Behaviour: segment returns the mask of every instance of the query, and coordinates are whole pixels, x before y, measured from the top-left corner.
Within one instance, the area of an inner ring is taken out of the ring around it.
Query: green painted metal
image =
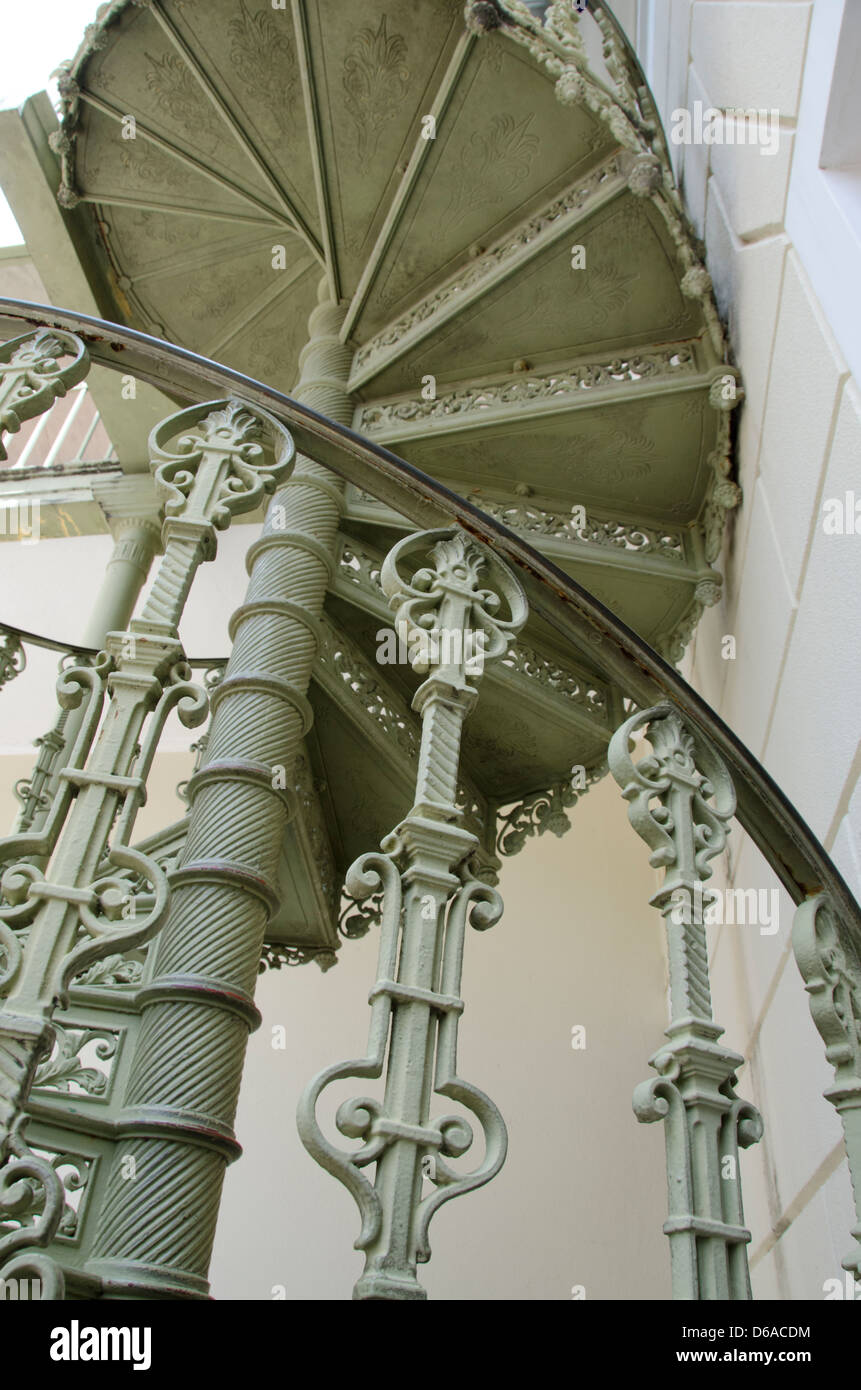
[[[847,930],[861,942],[861,909],[822,845],[764,768],[703,699],[661,656],[577,581],[497,519],[389,451],[279,391],[184,349],[79,313],[0,298],[0,328],[27,323],[72,328],[86,341],[93,362],[117,372],[121,352],[123,367],[138,378],[194,399],[212,388],[234,392],[274,414],[290,430],[298,449],[359,490],[374,494],[420,529],[457,524],[490,548],[515,570],[525,589],[532,619],[540,616],[562,646],[589,657],[602,679],[612,681],[641,708],[667,700],[677,705],[694,728],[713,743],[730,770],[737,791],[737,817],[796,903],[827,889],[847,924]]]
[[[211,698],[213,717],[201,766],[188,783],[190,810],[186,839],[172,882],[171,910],[156,949],[151,979],[137,997],[143,1017],[118,1125],[125,1137],[110,1174],[89,1269],[110,1295],[206,1297],[208,1269],[225,1166],[240,1153],[232,1130],[249,1030],[260,1021],[252,998],[268,922],[278,902],[277,867],[287,824],[297,811],[297,799],[287,782],[314,717],[306,695],[317,646],[317,627],[330,575],[341,500],[340,486],[312,459],[300,456],[295,471],[270,504],[264,529],[248,553],[250,580],[245,601],[233,616],[230,629],[234,644],[228,665]],[[331,415],[343,414],[349,353],[337,338],[343,311],[327,299],[327,286],[311,317],[300,392]],[[169,1036],[176,1056],[206,1056],[205,1077],[193,1068],[165,1066],[163,1040]],[[124,1159],[133,1158],[137,1177],[131,1189],[124,1176]]]
[[[34,335],[26,334],[5,342],[0,349],[0,432],[16,433],[23,423],[50,409],[56,399],[65,395],[68,389],[84,379],[89,369],[90,361],[84,345],[75,335],[40,327]],[[8,457],[0,439],[0,462]]]
[[[14,1255],[12,1266],[3,1265],[0,1277],[23,1272],[21,1247],[45,1247],[57,1235],[65,1208],[63,1185],[55,1168],[32,1150],[25,1136],[25,1107],[40,1065],[46,1061],[59,1037],[51,1022],[57,1006],[68,1006],[71,980],[106,958],[143,945],[162,927],[170,896],[166,874],[156,860],[130,845],[135,819],[146,793],[146,780],[166,718],[173,709],[189,728],[201,722],[207,713],[206,693],[192,684],[176,628],[197,567],[216,553],[216,530],[227,526],[233,514],[253,507],[290,465],[293,447],[285,430],[270,415],[229,398],[195,405],[167,419],[153,431],[149,446],[158,487],[165,500],[164,557],[142,614],[125,633],[111,633],[94,664],[65,670],[58,683],[58,699],[65,709],[84,705],[84,716],[59,779],[60,786],[41,828],[0,840],[3,900],[0,915],[4,1001],[0,1022],[0,1201],[21,1224],[0,1238],[0,1262]],[[52,1297],[62,1297],[65,1277],[59,1264],[37,1250],[28,1266]],[[28,1224],[20,1179],[30,1179]],[[130,892],[130,873],[138,885]]]
[[[462,827],[463,814],[456,804],[462,726],[477,698],[476,685],[486,663],[502,656],[528,616],[525,598],[514,574],[461,531],[420,533],[400,541],[382,565],[382,584],[409,644],[415,639],[413,666],[427,675],[412,701],[423,722],[414,807],[374,852],[361,856],[347,874],[347,888],[359,902],[382,891],[382,920],[378,977],[370,995],[372,1012],[367,1056],[325,1069],[305,1090],[298,1109],[299,1135],[314,1158],[350,1189],[363,1217],[357,1246],[366,1252],[366,1266],[353,1297],[364,1300],[412,1300],[427,1297],[416,1278],[416,1264],[429,1259],[428,1225],[441,1203],[488,1182],[503,1164],[507,1142],[504,1121],[490,1098],[456,1074],[457,1026],[464,1005],[459,993],[466,923],[483,930],[500,919],[503,904],[497,891],[476,877],[471,864],[479,840]],[[316,1104],[327,1085],[348,1078],[379,1078],[385,1069],[385,1095],[382,1103],[364,1097],[341,1104],[336,1123],[344,1136],[365,1141],[353,1154],[339,1151],[326,1139],[316,1119]],[[485,1133],[485,1159],[465,1176],[446,1162],[467,1152],[474,1138],[469,1124],[457,1114],[430,1120],[431,1094],[454,1100],[475,1114]],[[373,1185],[360,1171],[371,1162],[377,1164]],[[432,1182],[432,1194],[421,1196],[423,1176]]]
[[[808,993],[812,1018],[826,1046],[826,1057],[835,1069],[834,1084],[823,1093],[841,1116],[854,1196],[857,1220],[852,1232],[857,1244],[843,1259],[843,1267],[853,1272],[856,1281],[861,1280],[861,949],[852,924],[828,894],[820,894],[799,905],[793,922],[792,943],[796,960]]]
[[[663,1229],[670,1239],[674,1299],[749,1299],[751,1295],[746,1250],[751,1234],[744,1226],[738,1151],[762,1137],[762,1122],[755,1108],[735,1095],[736,1072],[745,1059],[717,1042],[724,1030],[713,1020],[701,884],[711,876],[709,861],[722,852],[736,798],[729,772],[713,748],[669,705],[637,712],[616,732],[609,747],[609,767],[629,803],[629,820],[651,849],[650,864],[666,869],[663,882],[650,901],[664,917],[669,959],[671,1022],[665,1033],[669,1040],[650,1060],[659,1076],[640,1085],[634,1093],[634,1110],[640,1122],[665,1122],[669,1217]],[[654,752],[634,763],[630,750],[631,739],[642,731],[651,743]]]
[[[14,634],[4,633],[0,647],[0,689],[24,670],[26,665],[26,654],[18,637]]]
[[[155,554],[161,545],[160,529],[151,518],[131,516],[123,523],[84,634],[85,641],[94,642],[101,650],[109,632],[126,630]],[[61,785],[61,772],[80,732],[83,710],[80,706],[76,709],[59,708],[53,727],[35,742],[39,750],[32,777],[16,790],[23,808],[16,827],[17,832],[40,830]],[[61,662],[61,671],[67,663],[65,657]]]
[[[676,860],[676,888],[702,881],[732,806],[730,774],[745,797],[742,807],[744,822],[798,900],[809,896],[811,884],[828,887],[829,914],[818,905],[815,924],[818,958],[810,965],[810,947],[799,956],[828,1048],[834,1045],[833,1030],[852,1013],[857,986],[853,983],[859,936],[858,908],[827,856],[757,763],[674,672],[575,583],[497,522],[376,446],[256,382],[238,382],[230,373],[163,345],[148,343],[131,333],[85,322],[79,316],[55,315],[88,334],[92,352],[110,362],[111,340],[123,344],[124,362],[154,379],[169,378],[188,398],[206,382],[241,391],[243,398],[273,411],[294,430],[301,447],[343,475],[353,485],[375,491],[413,520],[454,520],[507,560],[522,578],[531,603],[546,622],[581,651],[590,651],[600,668],[645,708],[633,721],[650,722],[671,769],[663,780],[654,769],[624,765],[624,785],[633,787],[633,801],[642,796],[640,826],[657,852],[669,849],[667,823],[650,817],[647,800],[653,795],[665,795],[675,823],[687,829],[678,846],[670,835]],[[714,1290],[726,1287],[729,1296],[746,1297],[745,1237],[738,1189],[715,1189],[715,1156],[736,1158],[734,1143],[754,1139],[758,1119],[731,1091],[738,1056],[719,1046],[702,973],[702,944],[690,933],[677,940],[671,956],[674,979],[674,1017],[669,1044],[655,1056],[663,1073],[640,1094],[643,1118],[660,1118],[665,1101],[671,1171],[687,1177],[690,1200],[678,1201],[671,1236],[680,1290],[718,1298]],[[398,1231],[401,1278],[376,1285],[377,1269],[372,1267],[358,1296],[386,1297],[415,1292],[413,1259],[425,1249],[419,1214],[409,1231],[402,1223]],[[838,1091],[853,1168],[857,1161],[852,1057],[838,1051],[831,1053],[839,1066]],[[133,1275],[148,1292],[179,1291],[174,1269],[183,1256],[174,1232],[173,1270],[166,1277],[140,1256]],[[404,1195],[410,1164],[404,1157],[388,1165],[396,1174],[391,1191],[381,1186],[378,1200],[404,1215],[409,1205]],[[711,1146],[692,1161],[687,1147],[690,1119],[697,1106]],[[323,370],[323,344],[315,364],[322,390],[335,391],[339,372]],[[59,1289],[57,1270],[36,1251],[25,1258],[40,1261],[46,1289]],[[29,1164],[31,1176],[42,1173],[38,1156],[10,1149],[12,1174],[15,1162]],[[674,699],[680,709],[646,709],[650,696]],[[713,837],[696,852],[695,826],[705,823]],[[198,1232],[210,1222],[210,1212],[191,1205]],[[839,911],[837,931],[842,957],[834,955],[830,931]],[[713,791],[718,799],[703,823],[698,797],[710,803]],[[626,736],[621,750],[621,730],[615,743],[621,769],[628,756]],[[184,584],[173,578],[171,602],[182,603]],[[370,1240],[368,1257],[383,1260],[387,1250]],[[270,510],[270,528],[281,531],[285,516]],[[140,1212],[135,1237],[141,1252],[145,1235]],[[32,1227],[16,1246],[36,1246]],[[201,1291],[202,1275],[194,1287],[189,1277],[181,1292]],[[391,1148],[407,1149],[411,1142],[402,1134]],[[206,1189],[197,1166],[197,1195],[202,1199]],[[121,1289],[125,1277],[117,1265],[114,1275]],[[242,1051],[235,1039],[230,1050],[233,1060]],[[704,775],[712,783],[710,792],[696,779]],[[26,319],[33,311],[19,305],[17,314]],[[669,909],[666,881],[660,906]],[[339,509],[342,495],[333,489],[331,497]],[[313,548],[299,543],[296,547],[311,555]],[[367,879],[354,885],[362,892],[368,886]],[[686,766],[692,752],[695,775]],[[205,1265],[205,1249],[197,1266]]]
[[[204,7],[112,0],[60,76],[64,118],[51,140],[61,163],[59,198],[81,225],[100,225],[118,287],[111,317],[178,342],[286,388],[298,379],[305,324],[321,271],[346,311],[340,332],[353,351],[348,378],[354,425],[489,511],[528,508],[559,523],[581,504],[589,517],[557,561],[672,661],[679,658],[706,606],[719,599],[717,560],[725,519],[741,496],[731,476],[730,412],[741,398],[701,250],[676,188],[657,111],[629,43],[601,3],[579,16],[567,0],[542,7],[439,0],[352,0],[347,12],[318,0],[294,0],[283,12],[212,0]],[[549,740],[524,755],[519,786],[481,790],[533,795],[563,775],[563,761],[549,769]],[[597,768],[606,749],[585,739],[568,760]],[[679,532],[680,550],[658,554],[643,531]],[[128,114],[135,118],[135,139],[119,139]],[[586,251],[585,269],[572,267],[572,245]],[[384,552],[396,539],[390,532],[375,538]],[[345,535],[357,539],[345,510]]]

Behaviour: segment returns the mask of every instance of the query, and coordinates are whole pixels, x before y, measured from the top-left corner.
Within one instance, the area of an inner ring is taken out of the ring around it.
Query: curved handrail
[[[18,626],[0,621],[0,636],[7,635],[15,637],[21,644],[87,659],[95,659],[99,654],[99,649],[79,644],[62,641],[18,627]],[[186,657],[184,659],[186,664],[196,669],[208,669],[226,664],[228,656],[208,657]]]
[[[643,708],[671,700],[714,746],[727,764],[737,791],[737,819],[756,844],[796,904],[820,892],[828,893],[861,950],[861,908],[819,840],[761,764],[701,696],[643,640],[579,584],[506,527],[407,462],[271,387],[190,351],[127,328],[75,312],[24,301],[0,298],[0,330],[21,331],[20,325],[53,327],[77,333],[87,344],[93,363],[146,381],[180,403],[198,403],[210,387],[218,397],[234,391],[277,416],[292,433],[298,450],[314,458],[345,480],[381,498],[423,530],[456,523],[494,551],[519,573],[532,610]]]

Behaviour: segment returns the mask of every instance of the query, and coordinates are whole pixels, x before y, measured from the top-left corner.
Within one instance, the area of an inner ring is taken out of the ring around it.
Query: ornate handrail
[[[0,327],[10,335],[44,325],[75,332],[85,341],[94,364],[134,375],[185,405],[199,401],[208,394],[236,392],[275,415],[289,428],[297,447],[351,483],[382,498],[422,529],[456,523],[479,539],[518,571],[532,609],[582,652],[642,708],[670,700],[714,744],[728,766],[738,792],[737,820],[757,845],[796,904],[825,891],[843,915],[861,952],[861,908],[817,837],[758,760],[699,694],[643,640],[585,589],[506,527],[381,445],[374,444],[271,387],[192,352],[144,334],[83,314],[20,300],[0,299]]]

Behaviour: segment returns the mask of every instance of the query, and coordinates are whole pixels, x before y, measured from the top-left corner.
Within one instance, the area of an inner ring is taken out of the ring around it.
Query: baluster
[[[702,885],[711,875],[710,861],[724,849],[728,822],[735,811],[735,793],[728,771],[714,749],[667,704],[636,713],[617,730],[609,745],[609,767],[629,805],[629,820],[652,851],[650,864],[665,869],[664,881],[650,901],[662,913],[667,934],[671,999],[671,1022],[665,1033],[669,1040],[649,1061],[659,1074],[634,1090],[634,1111],[641,1123],[664,1119],[670,1216],[663,1229],[670,1239],[673,1297],[681,1299],[750,1299],[746,1245],[751,1235],[744,1225],[737,1151],[762,1137],[762,1122],[756,1109],[735,1095],[736,1072],[745,1059],[718,1043],[724,1030],[714,1022],[711,1000]],[[644,731],[654,751],[635,764],[629,748],[633,735]]]
[[[72,977],[106,955],[138,946],[154,935],[166,914],[170,894],[166,874],[154,859],[129,847],[134,821],[146,795],[146,779],[167,716],[174,707],[188,728],[201,724],[209,708],[205,691],[192,684],[176,629],[197,566],[215,555],[215,531],[228,525],[232,514],[253,509],[290,466],[293,442],[272,416],[234,400],[222,400],[180,411],[157,426],[149,439],[157,490],[166,499],[165,554],[144,612],[125,633],[112,633],[93,664],[64,671],[57,685],[62,708],[85,708],[59,779],[59,789],[41,827],[0,842],[0,954],[0,988],[8,995],[0,1015],[0,1165],[0,1207],[20,1201],[22,1177],[44,1188],[44,1214],[38,1223],[0,1242],[0,1256],[21,1246],[48,1245],[56,1231],[57,1174],[29,1151],[22,1134],[23,1110],[38,1063],[49,1053],[55,1036],[50,1022],[56,1005],[65,1006]],[[130,898],[127,879],[109,869],[131,871],[144,881],[150,892]],[[48,1287],[62,1290],[61,1271]]]
[[[56,329],[41,328],[32,333],[23,335],[0,345],[0,432],[16,433],[25,421],[49,410],[57,398],[66,394],[69,388],[83,380],[89,369],[89,356],[81,340],[73,334]],[[6,460],[7,455],[0,438],[0,461]]]
[[[857,941],[825,893],[806,899],[797,909],[793,923],[792,940],[795,957],[807,991],[813,1020],[826,1046],[826,1058],[834,1068],[835,1082],[823,1093],[841,1116],[856,1209],[856,1223],[851,1232],[858,1244],[842,1259],[843,1268],[852,1272],[856,1281],[861,1280],[861,952]]]
[[[456,1075],[457,1022],[464,1006],[459,994],[466,922],[481,930],[499,921],[503,903],[495,889],[479,881],[468,867],[479,840],[463,828],[456,800],[462,726],[477,697],[476,684],[486,661],[502,656],[527,616],[526,600],[513,574],[460,531],[423,533],[405,538],[389,554],[380,573],[383,589],[414,649],[413,668],[429,673],[412,701],[423,720],[415,805],[377,851],[360,857],[347,874],[346,891],[361,902],[383,891],[378,979],[370,994],[371,1022],[367,1057],[329,1067],[308,1085],[297,1110],[300,1137],[313,1158],[349,1188],[362,1214],[362,1231],[355,1245],[366,1252],[366,1267],[353,1295],[359,1299],[420,1299],[427,1296],[416,1279],[416,1264],[429,1260],[428,1226],[433,1213],[445,1201],[485,1183],[501,1168],[508,1143],[503,1119],[491,1099]],[[318,1098],[329,1083],[346,1078],[379,1078],[386,1069],[384,1101],[362,1097],[342,1104],[335,1120],[342,1134],[365,1142],[353,1153],[338,1150],[324,1136],[315,1117]],[[474,1139],[471,1126],[457,1114],[429,1120],[432,1093],[457,1101],[476,1116],[485,1133],[485,1158],[471,1173],[460,1174],[445,1161],[465,1154]],[[430,561],[406,580],[399,567],[420,554]],[[360,1170],[371,1162],[377,1164],[373,1185]],[[434,1191],[422,1198],[422,1177],[429,1178]],[[508,618],[497,616],[505,602]]]
[[[29,778],[20,780],[15,786],[14,792],[21,805],[15,829],[16,834],[27,832],[42,824],[50,809],[51,799],[48,792],[59,758],[67,743],[66,727],[71,709],[60,707],[53,725],[46,733],[35,740],[34,745],[38,750],[35,765]],[[59,667],[62,674],[71,665],[85,666],[90,664],[90,658],[80,657],[76,663],[70,652],[61,657]]]

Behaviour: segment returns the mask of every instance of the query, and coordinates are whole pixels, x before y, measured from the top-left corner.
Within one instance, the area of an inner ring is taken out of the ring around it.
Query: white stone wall
[[[747,394],[738,422],[738,464],[745,499],[725,546],[725,601],[708,613],[687,656],[688,677],[763,762],[829,850],[856,895],[861,896],[861,794],[857,789],[861,760],[861,534],[826,535],[823,526],[825,500],[861,492],[861,332],[858,311],[861,253],[853,205],[860,170],[825,171],[818,166],[838,46],[852,41],[841,29],[844,0],[628,0],[615,8],[636,42],[669,133],[674,111],[694,105],[780,110],[779,153],[764,156],[756,145],[678,145],[673,154],[691,217],[706,243],[708,262]],[[851,1248],[852,1203],[838,1117],[819,1095],[831,1077],[790,950],[791,903],[781,891],[779,930],[770,936],[751,926],[722,926],[712,944],[716,1016],[726,1027],[726,1040],[749,1058],[740,1086],[762,1109],[767,1137],[747,1163],[746,1203],[756,1296],[822,1299],[824,1280],[841,1276],[840,1260]],[[728,864],[731,884],[744,889],[778,886],[754,846],[736,830]],[[736,639],[735,660],[722,659],[722,638]]]

